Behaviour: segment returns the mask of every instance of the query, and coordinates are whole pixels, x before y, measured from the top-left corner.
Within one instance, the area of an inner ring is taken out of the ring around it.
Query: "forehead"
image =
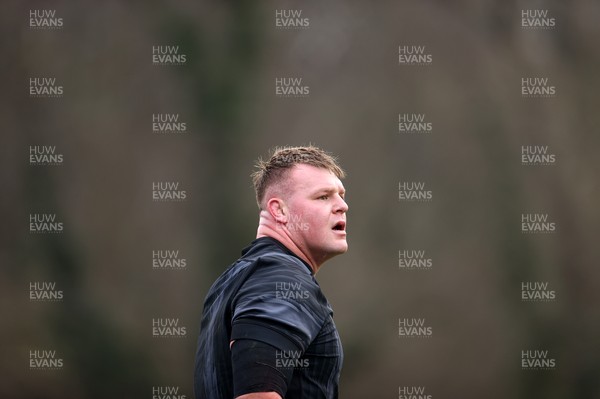
[[[292,189],[299,190],[310,190],[312,191],[322,189],[334,189],[340,191],[344,191],[344,187],[341,181],[337,176],[327,169],[305,164],[298,164],[293,167],[288,176],[288,182]]]

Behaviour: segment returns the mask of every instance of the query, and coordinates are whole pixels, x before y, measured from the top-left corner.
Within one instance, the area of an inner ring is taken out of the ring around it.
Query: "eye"
[[[318,198],[318,199],[322,200],[326,200],[330,197],[327,195],[323,195],[319,197]]]

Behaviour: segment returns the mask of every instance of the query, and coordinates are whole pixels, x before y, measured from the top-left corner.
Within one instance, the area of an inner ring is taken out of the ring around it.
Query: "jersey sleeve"
[[[266,343],[282,350],[299,350],[304,352],[317,335],[328,317],[331,311],[316,281],[304,264],[288,255],[283,256],[266,256],[257,260],[258,264],[255,271],[240,288],[233,301],[232,328],[231,340],[250,339]]]

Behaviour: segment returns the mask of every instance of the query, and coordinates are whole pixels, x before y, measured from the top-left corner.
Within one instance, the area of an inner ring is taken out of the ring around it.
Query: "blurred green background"
[[[424,386],[432,398],[600,398],[599,226],[600,40],[600,4],[596,1],[381,1],[199,1],[81,1],[6,1],[0,5],[2,143],[1,148],[2,213],[0,255],[0,346],[0,398],[151,398],[153,386],[179,386],[180,393],[192,398],[193,359],[203,299],[212,282],[254,237],[258,217],[249,175],[255,159],[276,145],[316,144],[337,155],[347,172],[349,252],[328,262],[316,276],[332,305],[346,354],[341,383],[341,398],[395,398],[400,386]],[[522,77],[547,77],[558,90],[555,98],[523,99],[520,90]],[[434,194],[431,203],[398,202],[398,181],[424,181]],[[184,339],[155,339],[151,333],[152,318],[179,318],[189,331]],[[398,113],[424,113],[434,127],[429,135],[400,134],[397,127]],[[183,271],[152,270],[152,250],[179,249],[189,266]],[[29,213],[55,213],[65,226],[63,234],[29,234]],[[30,349],[54,349],[64,361],[63,369],[52,371],[28,370]],[[547,349],[558,365],[552,371],[521,370],[521,350]],[[551,303],[521,302],[521,282],[547,281],[558,297]],[[188,124],[186,134],[169,135],[152,133],[152,114],[176,113]],[[434,264],[429,271],[399,271],[398,250],[424,249]],[[429,339],[399,339],[398,318],[423,317],[434,330]],[[522,166],[521,145],[547,145],[558,159],[553,166]],[[558,229],[555,234],[522,234],[521,213],[547,213]],[[63,98],[30,98],[30,77],[55,77],[65,88]],[[274,81],[279,77],[299,77],[311,88],[308,98],[276,98]],[[424,45],[433,58],[431,66],[398,66],[398,45]],[[31,9],[52,9],[65,21],[61,30],[30,30],[27,20]],[[154,181],[177,181],[188,192],[186,202],[152,202]],[[31,145],[54,145],[65,158],[61,166],[30,166],[28,156]],[[29,301],[29,283],[52,280],[65,293],[62,303]],[[556,19],[556,29],[531,30],[520,27],[522,9],[545,9]],[[183,66],[152,65],[152,46],[177,44],[188,59]],[[307,29],[276,29],[274,16],[277,9],[299,9],[310,22]]]

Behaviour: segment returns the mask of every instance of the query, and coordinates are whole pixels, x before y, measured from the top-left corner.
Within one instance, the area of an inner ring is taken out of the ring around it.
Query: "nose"
[[[338,200],[335,205],[334,210],[335,213],[345,213],[347,212],[349,208],[347,204],[344,199],[340,196],[338,196]]]

